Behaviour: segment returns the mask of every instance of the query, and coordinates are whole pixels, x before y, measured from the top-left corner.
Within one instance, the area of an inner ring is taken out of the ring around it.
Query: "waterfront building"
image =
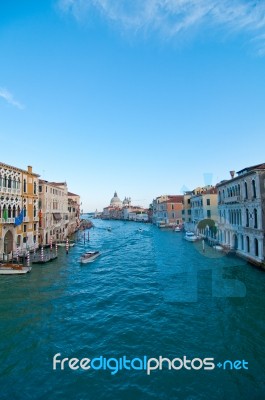
[[[68,225],[69,221],[68,208],[68,190],[66,182],[50,182],[43,180],[39,180],[39,209],[40,225],[39,229],[40,233],[40,244],[49,244],[52,239],[52,241],[59,240],[64,240],[68,235]]]
[[[195,194],[192,195],[190,199],[191,209],[191,221],[195,230],[199,222],[205,219],[210,219],[216,222],[218,218],[217,203],[217,191],[216,187],[209,185],[202,188],[197,188]]]
[[[39,174],[33,173],[31,165],[25,170],[2,163],[0,163],[0,260],[6,259],[11,259],[18,249],[19,252],[25,252],[28,250],[32,250],[38,241],[39,218],[38,215],[38,188]]]
[[[76,194],[69,192],[68,193],[68,235],[72,234],[78,230],[80,225],[80,196]]]
[[[218,227],[218,240],[223,247],[235,250],[237,254],[256,264],[264,263],[264,244],[265,222],[264,210],[265,192],[265,163],[245,168],[237,172],[237,176],[235,176],[235,171],[230,171],[231,179],[223,181],[217,184],[218,196],[218,210],[219,214]]]
[[[182,219],[182,215],[183,203],[184,195],[164,195],[160,196],[153,200],[153,223],[159,226],[162,224],[171,225],[182,225],[183,220]]]

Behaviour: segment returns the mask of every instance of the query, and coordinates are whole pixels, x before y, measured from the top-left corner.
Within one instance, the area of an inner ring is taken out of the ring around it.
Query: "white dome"
[[[112,199],[111,198],[110,205],[115,206],[121,206],[122,204],[122,203],[118,196],[116,191],[115,191],[114,196]]]

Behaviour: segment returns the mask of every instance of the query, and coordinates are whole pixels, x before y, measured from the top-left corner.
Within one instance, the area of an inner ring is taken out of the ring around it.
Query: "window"
[[[256,207],[254,210],[254,228],[258,229],[256,228],[258,228],[258,215]]]
[[[27,225],[23,225],[23,232],[27,232]]]
[[[211,218],[211,210],[207,210],[207,218]]]
[[[13,206],[12,217],[15,218],[16,216],[16,208],[17,207]]]
[[[252,192],[253,198],[256,198],[256,183],[254,179],[252,181]]]
[[[8,188],[11,188],[11,184],[12,180],[11,182],[11,177],[9,177],[8,180]]]
[[[258,258],[259,254],[259,246],[257,238],[254,239],[255,251],[255,256],[257,256]]]
[[[26,206],[23,207],[24,211],[24,217],[26,217],[27,213],[27,211]]]
[[[39,192],[42,192],[42,186],[40,184],[39,188]]]
[[[34,231],[38,230],[37,229],[37,224],[35,222],[34,227]]]
[[[11,207],[9,204],[8,209],[8,218],[11,218]]]
[[[23,188],[24,194],[27,190],[26,179],[24,179],[23,182]]]
[[[210,206],[210,199],[207,199],[207,206]]]
[[[249,227],[249,211],[250,210],[246,209],[246,227]]]
[[[248,193],[247,182],[244,183],[245,191],[245,198],[248,199]]]
[[[172,204],[171,207],[172,210],[174,210],[174,204]]]
[[[37,192],[37,186],[35,181],[34,183],[34,194],[38,193]]]
[[[246,249],[249,254],[250,251],[250,241],[248,235],[246,238]]]
[[[33,214],[34,218],[35,218],[37,214],[36,210],[36,206],[34,204],[34,210]]]

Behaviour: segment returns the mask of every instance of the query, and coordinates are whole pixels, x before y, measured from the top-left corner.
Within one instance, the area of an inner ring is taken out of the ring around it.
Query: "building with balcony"
[[[39,244],[50,244],[50,241],[63,240],[68,236],[68,226],[69,222],[68,205],[68,190],[66,182],[50,182],[43,180],[39,180],[39,229]]]
[[[79,229],[80,223],[80,196],[71,192],[68,192],[68,235],[71,235]]]
[[[38,242],[39,217],[38,202],[38,188],[39,174],[33,173],[31,165],[25,170],[2,163],[0,163],[0,260],[5,259],[10,259],[17,251],[22,252],[33,249]]]
[[[217,184],[218,196],[218,212],[219,216],[218,223],[218,239],[221,245],[229,249],[235,250],[237,254],[256,264],[260,264],[264,262],[264,239],[265,219],[264,212],[265,190],[265,163],[245,168],[237,172],[237,176],[231,170],[231,179],[223,181]]]
[[[191,209],[191,220],[195,229],[199,222],[205,219],[211,219],[217,221],[218,212],[217,211],[217,191],[216,187],[210,186],[205,187],[196,189],[196,193],[192,195],[190,199]]]
[[[153,200],[153,223],[159,226],[163,224],[170,226],[178,225],[182,225],[182,217],[183,203],[184,195],[164,195],[160,196]]]

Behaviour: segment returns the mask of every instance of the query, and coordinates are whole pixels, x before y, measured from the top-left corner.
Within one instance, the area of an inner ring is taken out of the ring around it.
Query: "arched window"
[[[250,250],[250,243],[249,236],[247,236],[246,239],[246,250],[249,254]]]
[[[225,223],[226,221],[226,213],[225,209],[223,213],[224,221]]]
[[[20,212],[20,206],[18,206],[17,211],[17,216],[19,216]]]
[[[253,198],[256,198],[256,183],[254,179],[252,181],[252,192]]]
[[[34,204],[34,218],[35,218],[37,214],[36,211],[36,206]]]
[[[223,188],[223,200],[225,197],[225,192]]]
[[[230,224],[231,222],[231,213],[229,209],[228,211],[228,218]]]
[[[18,178],[17,184],[17,188],[19,191],[20,187],[20,178]]]
[[[8,218],[11,218],[12,216],[12,212],[10,204],[8,207]]]
[[[244,183],[245,191],[245,198],[248,199],[248,193],[247,182]]]
[[[258,229],[256,228],[258,228],[258,215],[256,207],[254,210],[254,228]]]
[[[12,183],[11,176],[9,176],[8,181],[8,188],[11,188],[12,185],[10,184]]]
[[[7,178],[5,175],[3,181],[3,186],[6,187],[7,187]]]
[[[23,182],[23,188],[24,194],[27,190],[26,179],[24,179]]]
[[[38,193],[37,192],[37,186],[35,181],[34,183],[34,194]]]
[[[249,211],[250,210],[246,209],[246,227],[249,227]]]
[[[240,189],[240,184],[238,184],[238,194],[240,197],[241,187]]]
[[[12,217],[15,218],[16,216],[16,208],[14,204],[13,208]]]
[[[0,187],[2,187],[2,177],[0,173]]]
[[[28,216],[27,215],[27,211],[26,206],[23,207],[24,211],[24,217]]]
[[[259,244],[257,238],[254,239],[255,252],[255,256],[257,256],[258,258],[259,254]]]
[[[219,189],[218,196],[219,204],[221,201],[221,193]]]
[[[244,237],[241,233],[241,249],[244,250]]]
[[[239,225],[242,226],[242,213],[240,209],[239,212]]]
[[[235,189],[233,185],[231,192],[233,193],[231,193],[232,197],[235,196]]]

